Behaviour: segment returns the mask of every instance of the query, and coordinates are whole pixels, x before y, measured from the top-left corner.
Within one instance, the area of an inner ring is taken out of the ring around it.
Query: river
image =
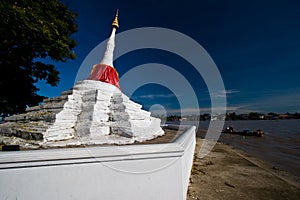
[[[222,133],[218,141],[228,144],[249,154],[256,157],[266,161],[276,168],[286,171],[296,176],[300,177],[300,119],[297,120],[258,120],[230,121],[226,121],[224,127],[231,126],[236,130],[240,130],[241,131],[247,129],[255,130],[259,129],[263,131],[264,135],[263,137],[251,136],[243,136],[239,135],[229,134]],[[197,135],[201,137],[205,135],[203,131],[207,129],[209,121],[200,121],[199,123]],[[195,122],[184,122],[184,124],[198,124]]]

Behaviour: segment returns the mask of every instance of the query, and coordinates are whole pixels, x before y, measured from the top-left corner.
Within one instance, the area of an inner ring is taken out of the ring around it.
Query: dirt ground
[[[266,163],[260,160],[250,156],[226,144],[217,143],[212,152],[211,152],[204,158],[200,159],[196,156],[203,139],[197,138],[197,143],[192,171],[190,179],[190,183],[187,196],[187,200],[192,200],[196,199],[201,200],[208,200],[212,199],[216,200],[220,199],[225,200],[236,200],[240,199],[247,200],[253,199],[260,200],[279,200],[283,199],[296,200],[300,199],[300,179],[285,172],[281,171]]]

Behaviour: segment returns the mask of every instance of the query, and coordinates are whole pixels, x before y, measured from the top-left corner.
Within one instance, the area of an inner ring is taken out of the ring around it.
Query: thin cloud
[[[154,95],[145,95],[139,96],[136,98],[144,99],[148,99],[163,98],[172,98],[177,96],[173,94],[156,94]]]
[[[204,107],[202,108],[190,108],[174,109],[158,110],[160,109],[155,110],[151,110],[151,113],[157,115],[165,114],[172,115],[172,114],[177,115],[191,115],[196,114],[196,115],[208,113],[211,113],[211,107]],[[214,108],[214,113],[212,114],[217,114],[233,112],[240,113],[259,112],[259,110],[252,108],[254,109],[250,108],[253,106],[250,104],[246,104],[244,105],[237,105],[225,107],[218,107]]]
[[[239,93],[240,91],[232,89],[233,90],[225,90],[226,95],[227,94],[230,94]]]
[[[221,90],[217,92],[211,94],[211,96],[217,98],[217,97],[222,98],[224,98],[228,96],[229,95],[241,92],[239,90],[231,89],[229,90]]]
[[[194,108],[190,107],[192,108],[173,109],[167,109],[168,114],[174,114],[189,115],[196,114],[196,115],[205,113],[209,113],[211,112],[211,108],[210,107],[202,108]],[[215,114],[225,113],[227,110],[227,108],[225,107],[216,107],[215,109],[214,107]],[[231,110],[236,110],[239,108],[237,107],[230,107]]]
[[[300,89],[291,89],[286,91],[278,90],[268,91],[261,93],[257,92],[257,93],[253,92],[249,93],[248,91],[247,93],[248,99],[242,104],[237,104],[239,103],[233,104],[231,102],[229,106],[238,108],[232,110],[228,108],[227,107],[228,112],[246,113],[253,112],[259,112],[263,113],[272,112],[299,112],[300,110]],[[245,92],[242,93],[245,94]],[[244,99],[246,99],[245,96]]]

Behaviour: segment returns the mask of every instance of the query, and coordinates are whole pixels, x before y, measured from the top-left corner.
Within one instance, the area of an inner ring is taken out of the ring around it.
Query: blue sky
[[[157,0],[102,1],[92,0],[80,1],[64,0],[63,2],[80,15],[77,17],[78,32],[72,36],[77,40],[78,44],[75,50],[78,59],[55,64],[60,72],[61,81],[58,87],[50,87],[41,82],[37,84],[40,89],[39,94],[50,97],[57,96],[63,91],[70,89],[74,84],[79,68],[86,57],[95,47],[110,35],[110,26],[116,10],[119,9],[119,18],[120,26],[119,33],[132,29],[144,27],[160,27],[174,30],[183,33],[199,43],[208,53],[218,68],[226,88],[217,95],[226,95],[228,112],[248,112],[252,111],[265,112],[300,112],[300,27],[299,23],[300,17],[300,5],[299,1],[284,0],[264,1],[228,0],[224,1],[218,0],[181,1]],[[207,87],[201,76],[193,68],[188,62],[177,55],[165,51],[154,49],[144,49],[128,53],[115,60],[115,66],[121,77],[135,67],[147,63],[159,63],[172,67],[187,79],[195,92],[201,112],[208,112],[211,105],[210,96],[215,94],[209,94]],[[131,96],[133,100],[142,104],[146,110],[155,104],[160,104],[169,112],[175,112],[179,107],[178,99],[182,94],[174,94],[169,88],[155,84],[139,87]],[[185,109],[191,113],[195,107],[191,104]],[[122,89],[126,95],[126,87]],[[100,60],[103,55],[98,55]],[[178,84],[174,79],[174,85]]]

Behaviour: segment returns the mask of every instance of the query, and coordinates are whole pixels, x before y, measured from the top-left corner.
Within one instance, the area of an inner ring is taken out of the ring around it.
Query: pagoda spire
[[[117,9],[115,17],[112,24],[112,27],[114,27],[118,29],[119,28],[118,17],[118,9]]]
[[[119,27],[118,18],[118,11],[117,9],[115,17],[112,23],[112,31],[110,36],[107,42],[107,44],[105,52],[101,61],[100,60],[100,64],[104,64],[109,66],[114,67],[113,64],[113,54],[115,46],[115,35],[116,31]]]
[[[119,84],[119,79],[118,74],[116,70],[113,65],[113,54],[115,46],[115,35],[116,31],[119,27],[118,18],[118,9],[115,16],[115,17],[112,23],[112,31],[110,36],[107,42],[106,50],[105,51],[102,59],[99,64],[95,64],[92,69],[90,75],[87,79],[88,80],[92,80],[104,82],[114,85],[120,89],[121,91],[121,88]]]

